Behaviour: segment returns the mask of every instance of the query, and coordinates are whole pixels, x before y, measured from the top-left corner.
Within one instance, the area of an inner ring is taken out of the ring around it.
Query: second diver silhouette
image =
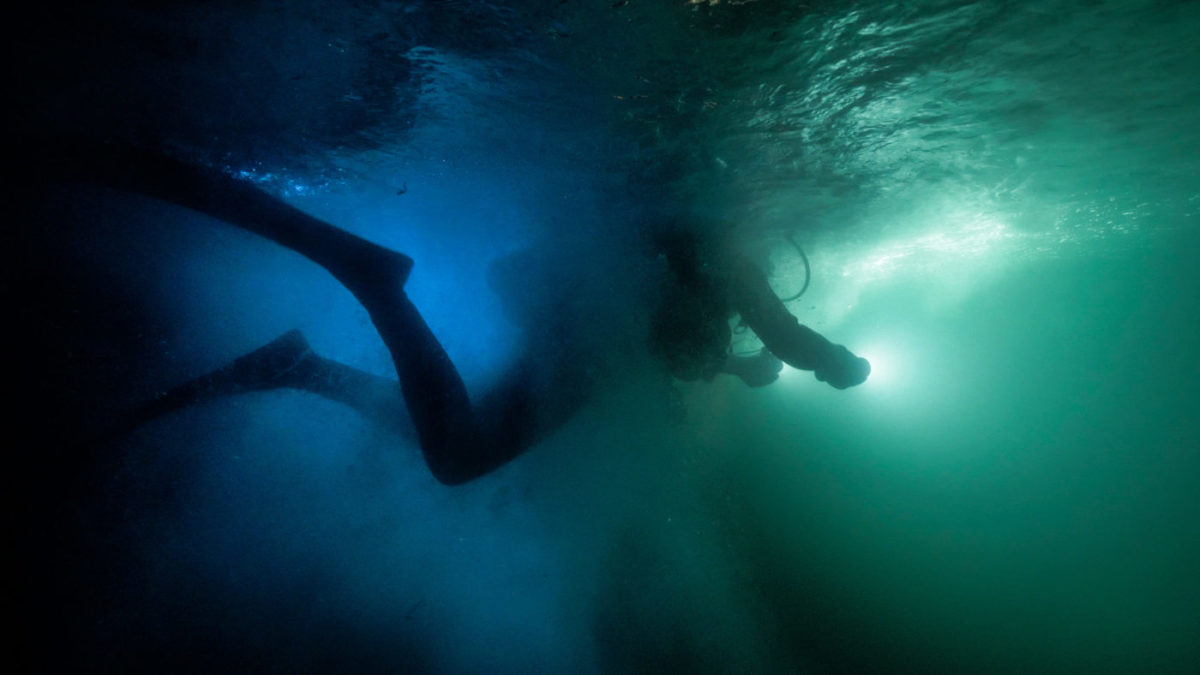
[[[370,418],[392,426],[401,414],[401,399],[413,423],[426,464],[437,480],[448,485],[468,482],[512,460],[569,419],[587,401],[595,388],[597,373],[583,358],[520,357],[494,389],[472,405],[459,372],[403,289],[414,264],[411,259],[305,213],[249,183],[215,168],[187,162],[158,151],[125,145],[77,139],[40,146],[36,170],[43,179],[89,181],[193,209],[277,242],[321,266],[354,295],[365,309],[392,357],[398,383],[315,354],[299,331],[291,331],[221,368],[170,390],[116,422],[106,437],[120,436],[157,417],[204,400],[249,391],[283,388],[303,389],[346,404]],[[781,360],[796,368],[814,371],[818,379],[842,390],[864,382],[870,370],[868,362],[799,323],[770,288],[764,273],[741,256],[721,257],[687,231],[666,229],[655,240],[671,269],[671,280],[651,324],[651,349],[679,379],[712,379],[719,371],[736,375],[753,387],[776,380]],[[757,357],[730,356],[728,318],[735,310],[766,347]]]

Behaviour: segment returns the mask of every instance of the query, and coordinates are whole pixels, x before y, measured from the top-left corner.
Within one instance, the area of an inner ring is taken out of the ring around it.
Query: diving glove
[[[871,369],[867,359],[856,356],[845,347],[841,345],[834,345],[832,352],[824,365],[815,370],[815,375],[818,380],[826,383],[840,390],[861,384],[866,381]]]

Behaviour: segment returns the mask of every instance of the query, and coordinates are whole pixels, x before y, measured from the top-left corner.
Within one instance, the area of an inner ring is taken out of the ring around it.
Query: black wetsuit
[[[762,270],[743,256],[716,250],[691,232],[669,229],[656,237],[657,246],[669,263],[674,280],[651,324],[651,348],[667,365],[673,376],[686,380],[697,379],[709,380],[722,370],[728,357],[731,338],[728,320],[735,311],[744,323],[751,328],[771,353],[794,368],[814,371],[818,379],[840,389],[861,384],[870,372],[869,363],[798,322],[774,292]]]
[[[592,370],[576,359],[520,358],[494,389],[473,406],[458,371],[403,289],[412,260],[300,211],[246,181],[239,180],[215,168],[189,163],[157,151],[84,139],[56,140],[19,147],[13,154],[28,157],[29,172],[40,180],[92,182],[144,195],[195,210],[263,236],[301,254],[324,268],[349,290],[364,307],[393,359],[405,405],[414,425],[426,463],[438,481],[449,484],[462,483],[489,472],[517,456],[568,419],[591,395]],[[271,350],[258,352],[258,359],[244,360],[169,392],[130,417],[120,428],[129,428],[156,415],[205,397],[276,386],[297,386],[352,403],[365,398],[350,391],[357,382],[378,393],[380,384],[362,372],[338,364],[309,361],[288,376],[271,377],[262,362],[296,357],[295,340],[279,339]],[[318,370],[308,378],[297,376],[314,367]]]

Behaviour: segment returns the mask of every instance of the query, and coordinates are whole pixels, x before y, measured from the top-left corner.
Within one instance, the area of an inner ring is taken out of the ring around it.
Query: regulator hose
[[[801,246],[799,245],[794,236],[794,232],[791,232],[784,237],[790,243],[791,243],[803,261],[805,272],[805,279],[802,288],[794,294],[781,300],[785,303],[793,301],[801,297],[808,289],[811,279],[811,267],[806,254]]]

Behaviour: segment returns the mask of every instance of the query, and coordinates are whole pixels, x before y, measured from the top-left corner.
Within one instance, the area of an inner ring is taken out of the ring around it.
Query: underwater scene
[[[4,354],[11,374],[8,434],[14,661],[30,672],[709,673],[1198,673],[1200,662],[1200,2],[1156,0],[194,0],[28,6],[6,21],[7,103]]]

